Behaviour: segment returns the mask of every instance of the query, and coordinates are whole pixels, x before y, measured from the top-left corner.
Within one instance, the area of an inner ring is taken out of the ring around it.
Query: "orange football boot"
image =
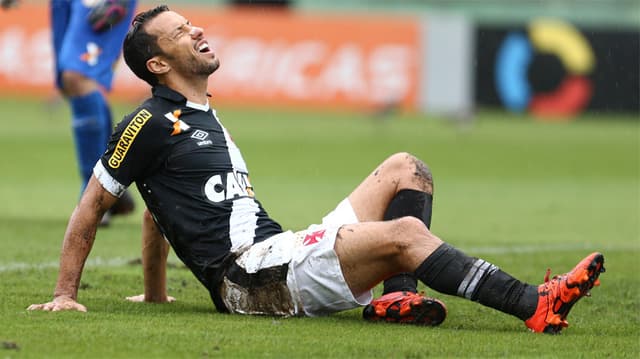
[[[599,277],[600,273],[605,272],[604,263],[604,257],[601,253],[595,252],[585,258],[580,262],[568,273],[548,279],[551,272],[548,268],[545,278],[545,282],[538,287],[538,293],[539,297],[538,304],[536,311],[532,317],[525,321],[525,325],[533,332],[540,332],[552,334],[556,334],[569,325],[566,319],[572,306],[580,299],[585,296],[590,296],[590,290],[595,286],[600,285]]]
[[[434,298],[425,297],[423,293],[418,294],[404,291],[399,291],[386,294],[374,300],[363,309],[363,319],[370,321],[375,321],[401,323],[430,326],[436,326],[440,324],[445,320],[447,313],[446,307],[444,303]]]

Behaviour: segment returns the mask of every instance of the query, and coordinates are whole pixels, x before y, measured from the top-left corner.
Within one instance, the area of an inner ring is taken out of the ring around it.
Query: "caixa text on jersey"
[[[217,174],[209,178],[204,185],[204,191],[206,198],[213,202],[220,202],[241,197],[254,197],[253,187],[250,185],[248,174],[246,173],[234,171],[235,172],[228,172],[225,174]]]

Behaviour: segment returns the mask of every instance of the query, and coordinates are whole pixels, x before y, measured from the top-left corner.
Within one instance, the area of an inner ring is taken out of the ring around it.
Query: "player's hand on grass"
[[[82,312],[86,312],[87,310],[85,306],[77,302],[73,299],[67,296],[59,296],[55,298],[54,297],[53,301],[41,304],[32,304],[26,309],[32,311],[38,310],[45,311],[55,311],[70,310],[74,310]]]
[[[140,302],[161,303],[170,303],[175,301],[175,298],[171,296],[165,295],[163,299],[163,297],[155,298],[150,298],[146,301],[144,293],[139,295],[126,297],[126,301],[127,300],[131,302]]]

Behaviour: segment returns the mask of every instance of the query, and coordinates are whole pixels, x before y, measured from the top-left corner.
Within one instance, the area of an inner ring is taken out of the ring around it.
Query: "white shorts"
[[[372,291],[353,294],[345,281],[334,247],[337,233],[341,226],[346,224],[357,223],[357,219],[348,199],[344,199],[333,211],[323,218],[322,224],[309,226],[306,230],[295,232],[287,231],[271,237],[265,241],[257,243],[241,254],[230,267],[222,282],[220,294],[229,311],[233,313],[293,316],[297,315],[318,316],[355,308],[369,303],[372,298]]]

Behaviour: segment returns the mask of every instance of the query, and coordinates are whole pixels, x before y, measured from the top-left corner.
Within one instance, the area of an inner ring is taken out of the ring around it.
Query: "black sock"
[[[420,219],[429,229],[431,224],[433,195],[417,190],[405,189],[399,191],[390,202],[384,215],[384,220],[390,220],[406,216],[412,216]]]
[[[414,190],[406,189],[398,192],[391,201],[384,215],[384,220],[390,220],[406,216],[412,216],[422,220],[429,229],[431,223],[432,205],[432,195],[425,192]],[[417,292],[417,279],[413,273],[400,273],[389,278],[384,281],[383,294],[399,291]]]
[[[401,291],[416,293],[417,291],[417,279],[413,273],[407,272],[403,272],[386,279],[383,283],[383,294],[394,292]]]
[[[470,257],[446,243],[435,250],[418,268],[415,272],[416,276],[425,284],[435,290],[445,294],[460,296],[512,315],[524,320],[530,318],[535,312],[538,301],[537,287],[522,282],[502,271],[496,266],[481,259]]]

